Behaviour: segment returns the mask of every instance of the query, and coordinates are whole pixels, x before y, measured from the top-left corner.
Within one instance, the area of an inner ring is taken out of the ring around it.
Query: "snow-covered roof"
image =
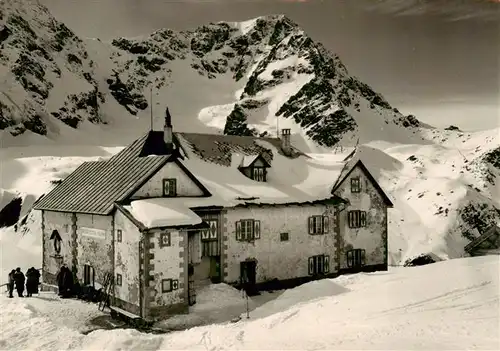
[[[270,143],[266,140],[252,140],[255,144],[264,149],[272,156],[272,164],[268,170],[266,182],[257,182],[243,175],[237,167],[241,164],[234,161],[234,154],[229,151],[229,159],[233,159],[233,162],[225,163],[215,162],[202,156],[197,150],[196,145],[186,141],[182,136],[177,136],[187,156],[181,162],[209,191],[212,195],[208,201],[214,206],[230,207],[245,204],[281,204],[313,202],[326,200],[332,198],[331,190],[343,166],[341,162],[326,164],[305,155],[293,158],[283,155],[274,143]]]
[[[151,199],[144,199],[132,201],[129,205],[123,206],[136,220],[143,224],[146,229],[167,227],[186,226],[196,225],[202,223],[202,219],[181,201],[170,201],[176,199],[162,198],[155,198]]]

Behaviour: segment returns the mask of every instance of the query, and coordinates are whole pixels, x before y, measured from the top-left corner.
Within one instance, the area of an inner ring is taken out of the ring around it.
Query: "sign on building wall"
[[[98,239],[105,239],[106,235],[106,231],[104,230],[92,228],[84,227],[80,227],[78,233],[78,234],[82,236],[87,237]]]

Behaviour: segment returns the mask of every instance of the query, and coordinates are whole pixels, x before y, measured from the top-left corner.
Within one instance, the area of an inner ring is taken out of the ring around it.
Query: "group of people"
[[[38,294],[38,287],[40,284],[40,272],[33,267],[29,268],[24,275],[19,267],[10,272],[8,276],[8,286],[9,298],[13,298],[13,292],[15,287],[19,297],[24,297],[24,291],[26,287],[26,297],[30,297],[34,294]]]

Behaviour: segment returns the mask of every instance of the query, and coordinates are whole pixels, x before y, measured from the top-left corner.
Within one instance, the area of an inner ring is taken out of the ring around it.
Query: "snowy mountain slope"
[[[34,0],[23,1],[5,0],[1,6],[1,57],[2,83],[0,128],[15,136],[29,131],[55,139],[65,134],[57,120],[75,129],[85,123],[126,125],[138,117],[144,127],[148,125],[151,106],[150,92],[153,88],[153,108],[157,103],[162,111],[167,103],[174,112],[174,124],[177,130],[194,131],[209,130],[230,133],[275,133],[278,115],[282,127],[291,127],[315,151],[317,146],[330,147],[338,143],[353,144],[360,137],[362,142],[380,139],[401,142],[409,140],[423,143],[419,130],[420,122],[411,116],[403,116],[380,95],[348,73],[340,59],[315,42],[294,23],[284,16],[266,16],[242,23],[217,23],[203,26],[191,31],[177,32],[166,29],[159,30],[148,36],[127,39],[122,37],[105,44],[97,39],[80,39],[63,24],[52,17],[48,10]]]

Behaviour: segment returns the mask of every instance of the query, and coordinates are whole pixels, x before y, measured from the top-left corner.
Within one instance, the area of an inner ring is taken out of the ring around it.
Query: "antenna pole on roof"
[[[150,94],[150,130],[153,131],[153,84],[151,81]]]
[[[278,139],[279,137],[279,118],[280,117],[276,116],[276,125],[277,131],[276,129],[277,137]]]

